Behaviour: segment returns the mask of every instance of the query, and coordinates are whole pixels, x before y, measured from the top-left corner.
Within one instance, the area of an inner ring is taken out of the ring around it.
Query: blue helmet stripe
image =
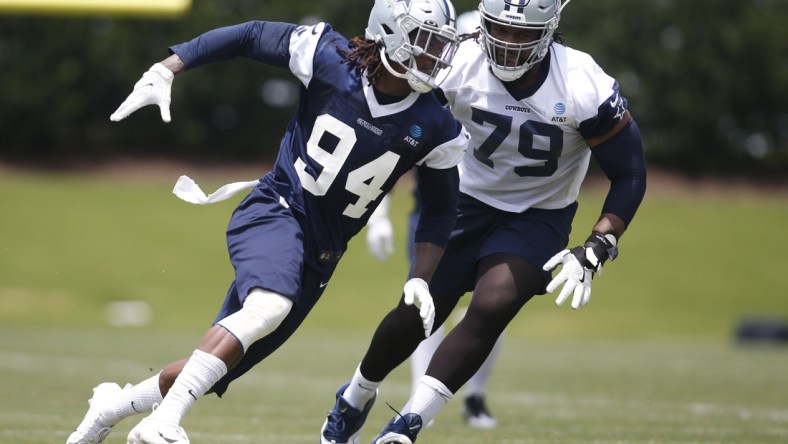
[[[504,5],[506,5],[504,9],[508,11],[512,11],[516,6],[516,12],[522,14],[524,13],[525,6],[531,1],[529,0],[506,0]]]
[[[444,8],[444,9],[449,20],[449,24],[456,27],[456,13],[453,4],[446,0],[443,0]]]

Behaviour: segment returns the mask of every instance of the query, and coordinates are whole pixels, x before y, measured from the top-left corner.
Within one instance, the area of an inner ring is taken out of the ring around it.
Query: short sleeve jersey
[[[530,208],[556,209],[564,207],[575,201],[589,164],[590,152],[585,140],[606,134],[623,118],[627,101],[619,95],[617,82],[600,68],[589,55],[556,43],[552,44],[539,72],[539,79],[533,87],[515,97],[491,71],[481,48],[474,40],[468,40],[461,44],[453,63],[454,68],[441,88],[454,115],[470,133],[471,141],[460,166],[460,190],[465,193],[491,206],[509,212],[522,212]]]

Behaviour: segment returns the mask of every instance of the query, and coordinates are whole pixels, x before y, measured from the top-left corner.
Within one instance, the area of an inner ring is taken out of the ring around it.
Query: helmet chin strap
[[[493,66],[491,66],[494,75],[500,80],[504,82],[512,82],[522,77],[528,70],[506,70]]]
[[[415,91],[421,93],[428,93],[434,89],[426,83],[415,77],[409,76],[407,79],[410,87]]]
[[[433,88],[426,82],[418,78],[416,74],[410,71],[403,73],[396,71],[390,64],[383,45],[379,45],[379,49],[382,63],[389,73],[395,77],[407,80],[408,83],[412,90],[421,93],[425,93],[430,92]]]

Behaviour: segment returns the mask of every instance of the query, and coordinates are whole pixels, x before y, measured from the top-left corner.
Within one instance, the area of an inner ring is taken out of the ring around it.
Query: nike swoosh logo
[[[320,284],[320,288],[323,288],[327,286],[328,282],[321,282]]]
[[[192,389],[189,389],[188,391],[189,395],[190,395],[195,399],[193,400],[197,400],[197,396],[193,393]]]
[[[138,413],[142,413],[141,411],[137,410],[135,406],[135,402],[133,401],[131,401],[131,407],[134,411]]]
[[[177,439],[173,439],[166,437],[160,432],[158,432],[159,436],[165,441],[168,443],[172,443],[170,444],[177,442]]]

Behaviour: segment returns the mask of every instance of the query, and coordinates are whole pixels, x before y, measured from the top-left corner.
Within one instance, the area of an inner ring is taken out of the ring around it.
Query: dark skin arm
[[[411,278],[420,278],[429,283],[438,264],[443,254],[444,249],[434,244],[426,242],[419,242],[414,244],[414,255],[413,268]]]
[[[409,282],[415,279],[422,279],[428,286],[434,272],[443,253],[444,249],[434,244],[426,242],[419,242],[414,244],[414,256],[413,267]],[[426,296],[422,293],[419,297],[419,290],[412,295],[416,297],[414,305],[419,308],[419,314],[422,318],[422,322],[425,332],[425,336],[428,338],[432,331],[435,313],[434,305],[429,297],[429,305],[425,305],[425,301],[422,298],[420,303],[418,298]],[[403,293],[403,298],[407,296],[408,283],[405,287],[407,292]],[[410,303],[406,297],[406,303]]]
[[[186,69],[185,65],[177,54],[173,54],[159,63],[161,64],[171,71],[176,75],[177,75],[185,71]]]
[[[611,213],[603,213],[591,231],[594,232],[606,234],[611,233],[615,235],[616,239],[620,239],[626,229],[624,222],[617,216]]]

